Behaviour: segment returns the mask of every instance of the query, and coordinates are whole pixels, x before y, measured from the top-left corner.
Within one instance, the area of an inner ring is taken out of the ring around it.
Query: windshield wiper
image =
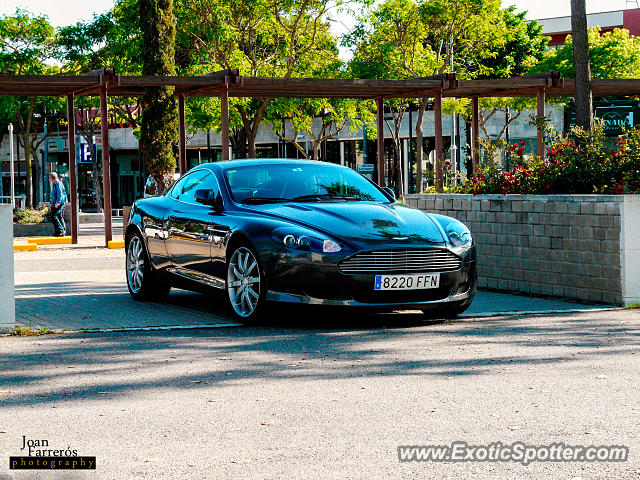
[[[304,195],[292,198],[291,201],[307,201],[327,199],[338,199],[358,201],[362,199],[352,195],[328,194],[311,194],[309,195]]]
[[[255,203],[276,203],[289,201],[291,200],[287,198],[277,197],[247,197],[240,202],[244,204]]]

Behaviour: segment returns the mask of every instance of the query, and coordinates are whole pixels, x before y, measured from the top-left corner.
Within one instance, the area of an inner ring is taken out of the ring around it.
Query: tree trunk
[[[178,142],[178,111],[174,86],[147,87],[141,102],[143,113],[140,140],[145,152],[147,172],[153,175],[162,175],[174,173],[176,165],[175,147]],[[142,35],[141,52],[143,75],[175,75],[175,46],[176,24],[173,5],[173,0],[139,0],[139,24]],[[105,117],[102,122],[109,122]]]
[[[575,79],[576,125],[586,130],[591,130],[593,123],[593,115],[591,81],[591,77],[587,28],[587,21],[585,0],[571,0],[571,17]]]

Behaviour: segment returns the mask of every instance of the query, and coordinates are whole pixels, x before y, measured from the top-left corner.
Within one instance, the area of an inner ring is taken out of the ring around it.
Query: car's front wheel
[[[152,268],[144,243],[140,234],[136,231],[128,239],[126,247],[126,266],[127,286],[132,297],[137,300],[162,299],[166,298],[169,293],[171,286],[167,279],[161,278],[157,272]]]
[[[229,256],[227,263],[227,275],[226,288],[230,305],[235,316],[245,323],[250,323],[258,318],[264,306],[265,300],[265,291],[263,277],[258,256],[250,246],[245,244],[239,244]]]

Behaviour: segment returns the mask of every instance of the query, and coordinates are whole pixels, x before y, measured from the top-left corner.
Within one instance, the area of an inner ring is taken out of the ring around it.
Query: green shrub
[[[31,209],[15,208],[13,211],[13,222],[21,224],[34,223],[43,223],[49,221],[47,216],[49,211],[48,207],[45,207],[41,209]]]
[[[502,169],[493,161],[458,190],[463,193],[536,194],[587,194],[598,193],[609,194],[640,193],[640,129],[627,130],[612,143],[605,134],[602,124],[597,124],[590,133],[578,128],[573,128],[568,136],[559,136],[550,142],[545,161],[535,156],[524,157],[524,146],[515,144],[509,147],[509,152],[513,160],[513,168],[506,170]]]

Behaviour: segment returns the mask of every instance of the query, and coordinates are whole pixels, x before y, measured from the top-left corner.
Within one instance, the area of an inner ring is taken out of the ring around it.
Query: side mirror
[[[389,187],[382,187],[383,190],[394,200],[396,200],[396,198],[394,190]]]
[[[197,189],[194,194],[194,198],[196,202],[213,207],[217,211],[223,210],[223,204],[221,196],[214,190],[210,189]]]

